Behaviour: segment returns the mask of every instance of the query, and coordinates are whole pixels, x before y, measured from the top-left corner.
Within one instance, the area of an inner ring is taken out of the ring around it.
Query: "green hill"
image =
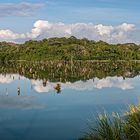
[[[18,44],[2,42],[0,44],[0,59],[1,61],[10,60],[29,60],[38,61],[43,60],[41,61],[52,60],[140,60],[140,45],[132,44],[134,43],[120,44],[109,44],[105,42],[101,41],[96,42],[91,40],[85,39],[78,39],[72,36],[73,37],[68,38],[62,37],[64,38],[54,38],[46,39],[39,41],[35,41],[31,40],[26,42],[23,44]]]

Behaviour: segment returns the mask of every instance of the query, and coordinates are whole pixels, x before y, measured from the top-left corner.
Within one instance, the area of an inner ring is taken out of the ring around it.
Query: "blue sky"
[[[6,3],[15,3],[15,4],[23,2],[36,3],[40,3],[44,4],[44,7],[38,10],[38,11],[34,16],[28,17],[15,17],[17,16],[11,17],[0,17],[0,28],[4,27],[6,28],[8,27],[12,29],[20,31],[24,30],[28,30],[36,20],[41,19],[43,19],[55,22],[73,23],[78,22],[92,22],[96,24],[98,23],[107,24],[119,24],[124,22],[133,23],[137,25],[140,25],[139,12],[140,14],[140,1],[138,0],[30,0],[26,1],[18,0],[1,0],[1,4]],[[23,28],[20,27],[25,27]]]
[[[139,15],[140,11],[140,1],[138,0],[23,0],[1,0],[0,3],[0,30],[4,30],[8,29],[13,31],[14,32],[19,33],[28,32],[33,28],[33,24],[37,21],[40,20],[44,20],[55,23],[62,22],[66,24],[84,23],[88,23],[99,24],[116,26],[121,24],[124,23],[134,24],[136,27],[140,27],[140,19]],[[21,5],[24,3],[28,3],[29,9],[24,10],[24,6],[26,9],[26,6]],[[22,15],[20,12],[20,7],[23,7],[22,11]],[[14,9],[15,9],[13,5],[18,9],[15,12]],[[6,12],[7,10],[7,14],[3,14]],[[25,15],[23,15],[24,11]]]

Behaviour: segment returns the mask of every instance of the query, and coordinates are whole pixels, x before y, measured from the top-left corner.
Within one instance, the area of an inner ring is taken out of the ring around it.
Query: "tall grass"
[[[124,117],[120,117],[120,115],[116,113],[112,113],[112,115],[108,115],[107,113],[101,114],[98,115],[96,123],[96,127],[91,127],[89,128],[89,132],[82,138],[79,140],[140,140],[140,104],[136,106],[132,105],[131,105],[128,110],[124,115]]]
[[[134,106],[131,105],[129,108],[129,111],[125,113],[125,118],[124,131],[125,135],[128,140],[140,140],[140,104],[137,106],[132,105]]]

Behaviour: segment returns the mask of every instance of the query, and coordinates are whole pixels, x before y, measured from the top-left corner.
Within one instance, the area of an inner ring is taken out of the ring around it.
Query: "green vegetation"
[[[101,41],[96,42],[85,39],[78,39],[74,37],[68,38],[54,38],[46,39],[39,41],[28,41],[23,44],[18,44],[2,42],[0,44],[0,74],[8,74],[18,73],[30,79],[41,79],[46,81],[57,82],[59,81],[64,82],[74,82],[80,80],[85,81],[89,79],[100,78],[100,79],[104,78],[108,76],[122,76],[124,79],[128,77],[131,78],[136,76],[140,74],[140,65],[139,61],[134,60],[140,60],[140,46],[132,43],[124,44],[109,44],[105,42]],[[83,138],[80,140],[140,140],[140,105],[136,106],[131,106],[128,111],[123,118],[113,112],[112,116],[106,114],[100,115],[97,120],[97,127],[91,127],[89,133]]]
[[[116,76],[126,78],[132,78],[138,75],[139,75],[140,69],[140,63],[136,62],[107,62],[81,61],[54,61],[36,62],[32,63],[34,62],[27,61],[19,62],[12,61],[10,62],[0,63],[1,67],[0,68],[0,73],[4,74],[11,73],[18,73],[30,79],[44,79],[48,80],[52,82],[59,82],[57,81],[65,82],[70,81],[68,82],[73,82],[81,80],[85,81],[91,79],[98,78],[100,79],[105,78],[108,76],[112,76],[110,77]]]
[[[97,42],[86,39],[78,39],[72,36],[72,37],[68,38],[62,37],[64,38],[54,38],[46,39],[39,41],[34,41],[32,40],[28,41],[23,44],[18,44],[2,42],[0,44],[0,61],[17,60],[40,61],[53,60],[140,60],[140,45],[132,44],[134,43],[122,44],[115,44],[117,45],[107,43],[102,41]]]
[[[48,80],[52,82],[59,82],[57,81],[66,82],[74,82],[80,80],[84,81],[90,79],[98,78],[102,79],[108,76],[122,76],[124,79],[128,77],[131,78],[136,76],[140,74],[140,65],[139,61],[134,60],[140,60],[140,46],[132,43],[124,44],[109,44],[105,42],[101,41],[96,42],[85,39],[78,39],[73,36],[69,38],[54,38],[46,39],[39,41],[28,41],[23,44],[18,44],[2,42],[0,44],[0,74],[8,74],[18,73],[30,79],[37,79]],[[97,120],[97,127],[91,127],[89,133],[83,138],[80,140],[140,140],[140,105],[136,106],[131,106],[128,111],[123,118],[117,114],[113,112],[112,116],[106,114],[100,115]],[[59,89],[59,85],[57,88]]]
[[[140,140],[140,104],[136,106],[133,106],[135,105],[129,107],[129,111],[125,113],[124,117],[122,119],[118,114],[114,113],[113,112],[111,116],[106,114],[106,113],[102,115],[102,114],[99,115],[97,121],[97,125],[94,129],[94,127],[90,127],[90,128],[89,132],[84,136],[86,137],[79,139],[82,140]]]

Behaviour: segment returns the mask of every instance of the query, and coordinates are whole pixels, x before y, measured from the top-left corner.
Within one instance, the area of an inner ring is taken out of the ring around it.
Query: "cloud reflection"
[[[20,76],[17,74],[0,74],[0,84],[8,84],[14,81],[14,80],[18,80],[20,78],[21,79],[25,79],[25,77],[21,76]]]
[[[107,88],[118,88],[123,90],[127,90],[135,88],[134,87],[132,81],[129,79],[127,79],[123,80],[123,77],[119,77],[115,76],[117,77],[107,77],[102,79],[96,78],[85,81],[77,81],[73,83],[70,82],[62,83],[59,82],[59,85],[60,83],[62,91],[64,89],[70,89],[83,91],[86,90],[100,89]],[[46,86],[43,85],[43,80],[31,80],[32,86],[35,91],[39,93],[45,92],[54,91],[56,86],[58,83],[46,81]],[[17,74],[12,74],[2,75],[1,73],[0,78],[0,83],[3,84],[8,84],[14,81],[14,80],[18,80],[19,78],[23,80],[27,79],[26,78]]]
[[[117,88],[122,90],[126,90],[133,89],[134,87],[131,81],[130,80],[130,79],[123,80],[123,78],[121,77],[106,77],[108,78],[98,79],[99,78],[92,79],[85,81],[78,81],[73,83],[69,82],[64,83],[60,83],[63,90],[64,89],[70,89],[82,91],[87,90],[99,89],[108,88]],[[34,90],[38,92],[39,93],[53,91],[55,86],[56,86],[57,83],[48,82],[46,87],[45,88],[42,84],[42,81],[36,80],[37,81],[33,80],[32,81],[32,82]]]

